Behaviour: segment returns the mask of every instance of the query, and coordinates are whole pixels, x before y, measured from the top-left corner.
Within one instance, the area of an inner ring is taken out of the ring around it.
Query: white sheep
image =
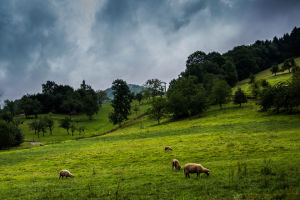
[[[71,177],[71,178],[75,177],[75,176],[71,174],[68,170],[61,170],[59,173],[60,177],[59,175],[59,180],[62,176],[62,180],[65,175],[66,179],[67,177]]]
[[[173,159],[172,162],[172,169],[176,168],[174,169],[179,170],[181,169],[181,167],[179,161],[177,159]]]
[[[204,167],[200,164],[193,163],[189,163],[184,166],[184,173],[185,177],[190,178],[189,173],[197,173],[197,177],[201,174],[199,173],[203,173],[207,174],[208,177],[210,173],[210,170]]]

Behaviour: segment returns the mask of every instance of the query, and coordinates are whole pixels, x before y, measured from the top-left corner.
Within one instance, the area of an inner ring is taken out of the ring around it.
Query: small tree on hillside
[[[74,133],[77,129],[76,125],[73,123],[72,122],[70,127],[71,129],[72,136],[74,136]]]
[[[12,117],[14,117],[16,113],[16,103],[13,101],[5,100],[4,103],[5,103],[4,110],[6,110],[10,113]]]
[[[163,82],[161,80],[157,79],[149,79],[149,81],[148,79],[144,85],[144,87],[146,87],[150,92],[152,97],[159,96],[157,95],[162,95],[164,92]]]
[[[36,119],[37,117],[37,116],[41,111],[41,105],[39,101],[35,99],[28,95],[26,95],[22,97],[19,104],[21,109],[23,110],[26,118],[28,118],[29,115],[34,115]]]
[[[67,117],[66,117],[60,121],[60,127],[66,129],[66,130],[69,136],[69,130],[71,126],[71,119]]]
[[[249,77],[250,81],[249,82],[250,84],[254,82],[255,81],[255,77],[253,73],[250,73]]]
[[[47,122],[45,118],[40,118],[39,123],[39,127],[43,134],[44,137],[45,135],[47,126]]]
[[[140,92],[141,93],[137,93],[135,96],[136,99],[139,103],[140,104],[143,98],[143,94]]]
[[[255,99],[261,94],[261,89],[260,85],[261,85],[259,81],[254,81],[250,86],[251,93]]]
[[[46,118],[45,116],[46,126],[47,126],[49,130],[51,135],[52,135],[53,130],[54,126],[54,121],[51,117],[47,116]]]
[[[149,110],[150,117],[156,120],[157,120],[158,124],[160,124],[160,120],[165,116],[166,112],[166,108],[167,104],[166,103],[166,99],[164,98],[158,97],[160,98],[154,98],[151,104],[152,107]]]
[[[279,71],[279,69],[278,65],[273,65],[271,69],[272,74],[275,74],[276,77],[276,73],[280,72]]]
[[[286,59],[284,62],[283,66],[283,70],[287,70],[288,68],[290,74],[291,71],[291,68],[294,66],[291,64],[295,63],[294,59]]]
[[[121,124],[123,121],[128,119],[128,116],[130,112],[131,106],[132,96],[128,86],[126,82],[120,79],[118,79],[113,82],[112,87],[114,98],[111,105],[112,105],[113,109],[114,109],[112,113],[110,113],[109,117],[111,121],[115,124],[117,124],[121,125]]]
[[[85,128],[86,127],[82,126],[78,128],[79,135],[81,135],[81,133],[84,133],[85,129]]]
[[[224,104],[228,102],[229,98],[231,95],[231,88],[227,83],[225,80],[216,80],[212,88],[211,94],[211,98],[213,102],[220,105],[220,108],[222,108],[222,104]]]
[[[107,100],[109,100],[108,96],[107,98],[107,93],[106,92],[102,90],[97,90],[99,91],[96,91],[98,102],[100,105],[102,104]]]
[[[38,128],[38,124],[37,120],[33,120],[33,121],[29,123],[29,128],[32,130],[34,130],[34,135],[38,134],[37,133]]]
[[[241,89],[242,88],[238,88],[238,89],[235,93],[234,98],[234,102],[235,104],[239,104],[241,108],[242,103],[246,103],[247,102],[247,98],[245,94]]]

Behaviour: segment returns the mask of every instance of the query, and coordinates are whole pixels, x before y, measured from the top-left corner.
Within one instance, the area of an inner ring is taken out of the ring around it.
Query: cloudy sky
[[[69,84],[77,89],[83,79],[95,89],[105,89],[111,86],[112,81],[118,78],[125,79],[127,83],[142,84],[148,79],[157,78],[168,82],[184,70],[187,56],[197,50],[208,52],[213,51],[225,52],[237,45],[253,43],[257,39],[272,39],[274,35],[279,36],[291,31],[293,27],[300,26],[300,0],[294,0],[0,0],[0,91],[3,95],[1,100],[18,98],[27,93],[33,93],[41,91],[41,84],[49,80],[62,84]]]

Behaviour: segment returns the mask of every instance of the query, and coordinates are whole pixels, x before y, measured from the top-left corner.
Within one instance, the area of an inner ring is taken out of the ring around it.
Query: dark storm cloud
[[[64,33],[60,30],[56,28],[57,17],[54,8],[50,2],[44,1],[31,0],[29,1],[1,1],[0,6],[0,74],[0,89],[4,91],[4,95],[10,98],[24,94],[25,91],[31,92],[40,87],[40,81],[49,74],[48,60],[59,55],[63,52],[66,45]]]
[[[135,0],[19,0],[1,0],[0,5],[0,91],[4,92],[2,99],[19,97],[28,92],[32,93],[40,90],[42,83],[48,80],[53,80],[59,83],[70,84],[77,88],[83,78],[96,89],[104,89],[110,86],[112,81],[117,78],[121,78],[130,83],[143,84],[148,78],[158,78],[167,82],[176,77],[184,69],[187,56],[197,50],[225,52],[237,45],[254,43],[257,39],[272,39],[275,35],[279,36],[291,31],[293,27],[300,25],[300,1],[295,0]]]

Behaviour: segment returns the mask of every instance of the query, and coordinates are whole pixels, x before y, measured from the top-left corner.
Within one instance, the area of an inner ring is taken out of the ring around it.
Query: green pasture
[[[226,104],[222,110],[217,106],[211,108],[201,115],[188,119],[174,121],[168,118],[164,119],[160,125],[146,116],[131,123],[126,127],[103,136],[77,140],[70,140],[60,139],[60,143],[50,144],[50,138],[47,145],[33,148],[4,150],[0,152],[0,199],[137,199],[300,199],[300,114],[278,115],[261,112],[255,102],[249,102],[241,107],[231,104]],[[190,179],[186,179],[181,171],[171,171],[171,160],[176,157],[182,165],[191,162],[200,163],[212,171],[209,177],[203,174],[198,179],[194,173]],[[108,120],[103,118],[104,106],[93,122],[83,122],[94,124],[89,126],[90,134],[97,133],[102,126],[97,124],[96,119]],[[61,180],[57,177],[60,169],[68,169],[76,177]],[[170,145],[174,150],[165,152],[164,145]],[[30,139],[31,135],[26,133],[26,137]],[[60,134],[67,134],[62,129]]]
[[[273,85],[279,82],[284,82],[290,80],[290,79],[292,75],[288,70],[286,70],[282,72],[277,73],[276,75],[271,73],[271,68],[269,68],[267,69],[256,74],[255,73],[255,78],[256,80],[260,80],[264,79],[268,81],[271,85]],[[246,94],[251,95],[251,91],[249,82],[250,80],[249,78],[241,81],[233,88],[233,92],[237,90],[237,88],[241,88],[242,90],[246,92]],[[298,66],[300,66],[300,57],[298,58],[295,59],[295,60]],[[283,64],[282,62],[280,65],[279,63],[279,68],[281,68]]]
[[[25,141],[21,146],[16,148],[26,148],[31,147],[31,142],[41,142],[44,144],[52,144],[80,137],[88,137],[93,135],[97,135],[105,133],[117,127],[117,125],[114,125],[110,122],[108,117],[110,112],[112,112],[112,106],[108,103],[102,105],[98,113],[92,117],[92,121],[85,115],[77,115],[71,116],[72,120],[76,127],[85,127],[85,131],[80,134],[79,131],[75,131],[73,136],[70,129],[69,132],[69,136],[66,130],[60,127],[60,120],[68,116],[63,115],[51,114],[49,116],[55,120],[54,128],[52,136],[47,128],[47,133],[43,136],[42,131],[39,138],[37,134],[34,134],[34,130],[30,129],[29,125],[34,119],[27,119],[23,116],[18,116],[19,121],[20,120],[24,122],[20,126],[25,137]],[[146,112],[150,105],[145,102],[139,106],[135,100],[132,104],[132,114],[129,116],[129,120],[132,120],[138,116]],[[139,109],[137,112],[133,110],[136,104]],[[45,115],[40,115],[37,117],[42,117]]]

